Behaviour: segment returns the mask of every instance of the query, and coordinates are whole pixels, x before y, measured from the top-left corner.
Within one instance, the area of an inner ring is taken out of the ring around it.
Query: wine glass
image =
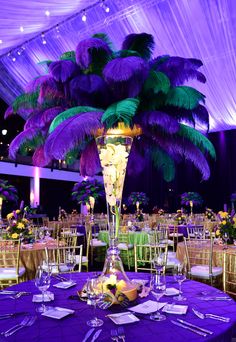
[[[35,279],[35,284],[38,289],[42,292],[42,305],[35,311],[42,313],[46,311],[47,309],[44,303],[44,298],[46,290],[49,288],[50,284],[50,272],[45,268],[41,266],[40,265],[37,269]]]
[[[182,295],[182,291],[181,286],[182,288],[182,283],[185,279],[186,281],[186,266],[183,264],[178,264],[174,266],[173,271],[174,279],[178,282],[179,286],[179,295],[172,298],[175,300],[180,301],[185,301],[187,298]]]
[[[67,250],[65,253],[65,262],[68,269],[70,273],[69,274],[69,282],[72,283],[73,283],[72,277],[72,273],[74,268],[76,264],[76,258],[75,251],[73,250]]]
[[[93,307],[94,318],[90,319],[92,320],[87,321],[87,325],[91,327],[97,327],[102,326],[104,322],[100,319],[97,318],[95,312],[96,314],[96,305],[101,296],[102,290],[99,285],[100,285],[100,282],[99,278],[89,278],[87,282],[87,289],[86,287],[88,300]]]
[[[152,260],[154,268],[156,269],[157,273],[157,282],[161,282],[160,281],[161,272],[163,271],[166,261],[165,252],[161,253],[160,249],[156,255],[155,255],[153,260]]]
[[[159,302],[159,299],[165,294],[166,288],[165,276],[160,276],[158,279],[154,278],[152,284],[152,294],[155,298],[157,302],[157,306]],[[158,308],[156,309],[158,310],[150,315],[150,319],[156,321],[162,321],[166,319],[166,316],[162,314],[161,315]]]
[[[229,235],[226,231],[222,236],[222,239],[224,243],[224,245],[223,249],[227,249],[228,248],[227,243],[229,239]]]

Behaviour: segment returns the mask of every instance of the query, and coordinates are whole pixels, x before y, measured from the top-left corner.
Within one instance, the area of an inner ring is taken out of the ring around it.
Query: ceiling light
[[[2,135],[4,135],[4,137],[7,133],[7,129],[2,129]]]
[[[87,16],[85,10],[83,10],[81,19],[82,19],[83,22],[86,22],[87,18]]]
[[[41,35],[42,44],[45,45],[47,44],[47,41],[46,41],[44,32],[42,32]]]
[[[51,11],[47,10],[46,9],[45,14],[48,18],[50,16],[50,12]]]
[[[20,26],[20,31],[23,32],[24,32],[24,27],[22,26]]]
[[[13,63],[14,62],[16,61],[16,57],[13,56],[12,59]]]
[[[108,13],[110,12],[110,8],[106,5],[105,0],[102,0],[101,3],[101,5],[100,5],[104,10],[107,14]]]
[[[0,38],[0,44],[4,43],[3,42]]]

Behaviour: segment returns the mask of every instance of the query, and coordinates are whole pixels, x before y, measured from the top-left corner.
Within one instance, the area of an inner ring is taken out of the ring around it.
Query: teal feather
[[[204,102],[205,96],[194,88],[186,86],[176,86],[178,87],[171,88],[168,93],[166,97],[165,104],[168,105],[185,108],[185,109],[189,110],[193,110],[194,108],[198,106],[200,101]]]
[[[167,94],[170,88],[170,83],[169,79],[164,73],[151,70],[148,77],[145,82],[144,85],[143,90],[147,93],[149,93],[151,91],[155,94],[162,92],[166,94]]]
[[[104,113],[102,117],[102,123],[104,123],[107,129],[112,127],[119,122],[123,122],[125,125],[130,126],[132,119],[136,113],[137,109],[139,105],[139,100],[134,98],[127,98],[127,99],[114,103],[110,106],[107,109]]]
[[[175,164],[172,158],[165,152],[159,148],[155,147],[153,147],[151,151],[151,156],[154,166],[158,169],[162,170],[163,174],[163,177],[166,182],[169,182],[173,180],[175,176]]]

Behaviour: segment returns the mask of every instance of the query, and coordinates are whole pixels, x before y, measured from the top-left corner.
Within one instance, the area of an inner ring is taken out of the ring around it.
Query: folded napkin
[[[44,302],[49,302],[53,300],[54,300],[54,294],[52,292],[48,291],[44,294]],[[42,294],[35,294],[34,296],[33,294],[33,298],[32,301],[35,302],[42,302]]]
[[[162,310],[163,312],[173,314],[180,314],[178,315],[186,314],[188,307],[187,305],[180,305],[166,304]]]
[[[155,312],[165,306],[168,303],[162,303],[150,300],[147,301],[141,304],[134,306],[128,309],[131,311],[138,313],[145,314],[149,314]]]
[[[58,307],[54,307],[48,310],[43,313],[42,312],[42,316],[50,317],[51,318],[60,319],[66,317],[66,316],[74,313],[75,311],[70,309]]]
[[[124,313],[113,314],[107,315],[114,323],[120,325],[120,324],[124,324],[133,323],[139,321],[139,320],[136,316],[131,313],[127,312],[122,312]]]

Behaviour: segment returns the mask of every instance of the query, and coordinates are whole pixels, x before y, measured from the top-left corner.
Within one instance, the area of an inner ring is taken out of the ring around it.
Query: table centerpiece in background
[[[4,200],[6,201],[10,201],[17,202],[18,199],[17,190],[14,186],[9,184],[7,180],[1,179],[0,180],[0,226],[2,222],[2,205]]]

